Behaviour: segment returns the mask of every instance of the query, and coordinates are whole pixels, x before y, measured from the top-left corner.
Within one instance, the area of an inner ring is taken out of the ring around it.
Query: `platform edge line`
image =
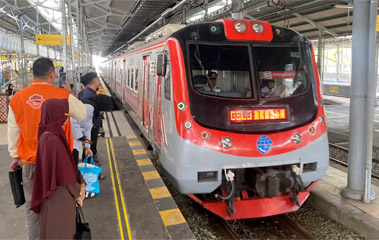
[[[122,204],[124,214],[126,226],[127,226],[127,230],[129,239],[132,240],[130,228],[127,212],[126,214],[126,204],[124,200],[123,193],[120,180],[119,177],[117,165],[113,148],[112,140],[110,139],[109,139],[111,150],[113,158],[113,163],[114,161],[116,175],[118,183],[119,190]]]
[[[115,185],[114,176],[113,172],[111,159],[110,155],[109,146],[108,138],[107,137],[106,142],[107,150],[109,163],[111,175],[112,183],[114,194],[114,196],[116,208],[118,219],[120,232],[121,238],[121,240],[124,240],[124,235],[123,230],[120,213],[118,201],[117,192]]]

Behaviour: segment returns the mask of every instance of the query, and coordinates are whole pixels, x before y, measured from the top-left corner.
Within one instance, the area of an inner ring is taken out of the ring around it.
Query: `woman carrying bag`
[[[67,124],[69,107],[67,99],[46,99],[42,105],[41,114],[41,120],[38,132],[38,147],[36,159],[34,182],[31,206],[31,210],[40,215],[40,239],[73,239],[76,231],[76,206],[83,204],[85,189],[85,183],[75,163],[62,126]]]

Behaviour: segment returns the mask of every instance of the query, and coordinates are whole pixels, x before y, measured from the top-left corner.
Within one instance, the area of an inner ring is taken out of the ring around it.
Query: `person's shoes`
[[[88,198],[93,198],[97,197],[98,194],[94,193],[92,193],[86,192],[86,198],[85,196],[86,200]]]
[[[102,173],[100,173],[98,179],[98,180],[102,180],[106,178],[105,177]]]

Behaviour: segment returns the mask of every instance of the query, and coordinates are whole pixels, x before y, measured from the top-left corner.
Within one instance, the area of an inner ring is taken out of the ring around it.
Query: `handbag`
[[[83,211],[81,206],[77,206],[76,211],[76,228],[75,239],[91,240],[91,232],[89,226],[89,224],[85,222]]]
[[[93,158],[92,156],[90,159],[90,163],[88,163],[88,158],[84,158],[83,163],[78,163],[78,168],[82,175],[86,183],[86,187],[85,188],[86,192],[91,193],[100,193],[100,188],[98,179],[99,175],[102,170],[102,167],[95,165]]]
[[[23,168],[19,167],[12,172],[9,172],[9,178],[12,192],[14,200],[16,207],[17,208],[21,206],[25,203],[25,199],[23,187],[22,176],[22,169]]]

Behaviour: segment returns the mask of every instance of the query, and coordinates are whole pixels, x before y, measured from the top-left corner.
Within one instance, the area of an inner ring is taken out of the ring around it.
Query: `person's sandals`
[[[100,172],[98,179],[101,180],[105,179],[105,176],[101,173]]]

